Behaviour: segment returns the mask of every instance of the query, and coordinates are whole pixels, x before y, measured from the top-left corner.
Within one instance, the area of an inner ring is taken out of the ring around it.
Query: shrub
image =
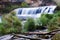
[[[41,15],[41,17],[39,19],[39,20],[42,25],[42,26],[46,26],[48,23],[48,17],[47,19],[46,14],[45,14]]]
[[[54,15],[53,17],[60,17],[60,11],[57,11]]]
[[[60,11],[55,12],[57,13],[46,15],[47,19],[48,17],[48,22],[47,26],[49,31],[56,30],[54,29],[59,29],[60,25],[60,20],[59,22],[60,18]]]
[[[5,34],[5,28],[1,22],[0,25],[0,35]]]
[[[44,28],[43,24],[41,22],[39,17],[36,21],[35,19],[35,24],[36,30],[43,30]]]
[[[35,24],[34,19],[30,18],[28,18],[24,25],[25,32],[26,31],[33,31],[37,28],[35,28]]]
[[[17,28],[12,27],[10,28],[6,28],[6,34],[15,33],[19,32],[18,31]]]
[[[52,19],[51,19],[48,26],[48,30],[53,31],[51,30],[59,29],[60,25],[60,19],[59,12],[55,14],[54,15]]]
[[[16,33],[20,33],[21,31],[22,26],[21,23],[20,19],[19,19],[14,15],[17,13],[14,12],[10,12],[12,13],[7,14],[4,16],[3,17],[3,24],[6,29],[6,34],[9,33],[14,33],[12,32]]]
[[[47,28],[47,26],[49,22],[53,17],[53,14],[41,14],[41,17],[37,19],[38,20],[34,22],[36,22],[37,29],[41,29],[39,30],[43,29],[42,30]]]

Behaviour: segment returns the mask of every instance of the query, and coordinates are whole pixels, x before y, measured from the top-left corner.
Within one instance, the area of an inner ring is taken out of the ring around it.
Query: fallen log
[[[39,32],[28,32],[22,33],[20,34],[31,35],[55,35],[59,30],[60,32],[60,29],[56,30],[54,30],[50,32],[41,32],[43,31]]]
[[[40,35],[45,36],[45,39],[47,37],[48,38],[52,38],[56,33],[60,31],[60,29],[56,30],[54,30],[50,32],[26,32],[21,34],[30,35],[35,35],[42,36]],[[47,36],[46,37],[46,35],[47,35]]]
[[[23,35],[18,34],[14,34],[14,36],[9,40],[13,40],[15,38],[13,37],[23,38],[33,40],[41,40],[41,38],[32,37]]]
[[[51,32],[27,32],[20,34],[22,35],[18,34],[13,34],[14,36],[10,39],[13,39],[15,37],[28,39],[33,40],[40,40],[42,38],[38,37],[37,38],[35,37],[26,36],[27,34],[30,35],[37,35],[37,36],[41,35],[46,37],[44,38],[49,37],[45,35],[50,35],[49,39],[50,38],[54,36],[52,35],[54,35],[59,31],[60,31],[60,29],[58,30],[55,30]]]

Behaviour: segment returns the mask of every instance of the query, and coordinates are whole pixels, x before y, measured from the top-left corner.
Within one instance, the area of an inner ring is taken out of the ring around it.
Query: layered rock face
[[[60,0],[54,0],[52,1],[56,2],[57,5],[60,6]]]
[[[0,1],[5,2],[24,2],[24,0],[0,0]]]
[[[57,4],[53,1],[51,0],[28,0],[30,1],[26,0],[24,1],[29,4],[29,5],[33,7],[44,6],[55,5]]]

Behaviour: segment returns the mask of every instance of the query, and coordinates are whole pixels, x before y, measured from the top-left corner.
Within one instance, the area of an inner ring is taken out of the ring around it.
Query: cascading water
[[[42,6],[44,7],[40,7],[28,8],[21,8],[15,9],[16,13],[16,16],[19,18],[25,19],[29,17],[35,18],[39,18],[43,12],[44,13],[53,14],[54,10],[55,10],[56,6]]]

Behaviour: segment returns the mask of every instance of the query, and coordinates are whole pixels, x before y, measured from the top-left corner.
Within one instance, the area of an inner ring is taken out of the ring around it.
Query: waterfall
[[[54,10],[55,10],[56,6],[41,6],[43,7],[39,7],[27,8],[21,8],[15,9],[16,13],[16,16],[19,18],[25,19],[29,17],[36,18],[40,17],[42,13],[44,13],[53,14]]]
[[[25,23],[27,18],[30,17],[35,19],[35,21],[37,17],[38,19],[41,15],[43,13],[53,14],[54,10],[55,10],[56,6],[42,6],[44,7],[40,7],[28,8],[21,8],[15,9],[16,15],[17,17],[23,20],[22,23],[22,31],[24,28],[24,23]]]

